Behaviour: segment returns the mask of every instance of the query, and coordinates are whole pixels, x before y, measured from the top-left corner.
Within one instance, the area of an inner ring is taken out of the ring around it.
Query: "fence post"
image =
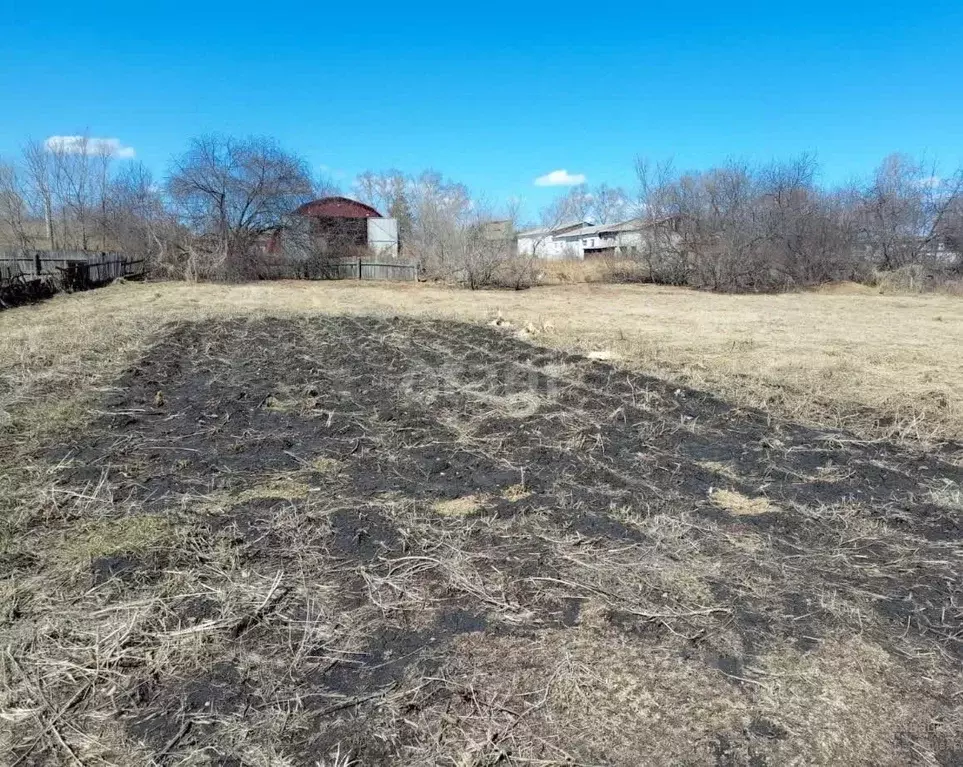
[[[358,281],[362,280],[362,260],[359,256],[358,263]]]

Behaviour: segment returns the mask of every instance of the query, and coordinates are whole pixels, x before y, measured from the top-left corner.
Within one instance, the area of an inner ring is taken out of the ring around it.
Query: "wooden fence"
[[[117,253],[99,253],[35,251],[0,252],[0,308],[37,300],[61,291],[84,290],[108,283],[119,278],[136,279],[144,276],[144,261],[127,258]],[[417,263],[392,262],[383,260],[370,261],[360,258],[325,262],[311,261],[274,262],[262,265],[260,277],[272,279],[313,279],[356,280],[414,281],[418,279]]]
[[[339,279],[379,280],[398,281],[416,281],[418,274],[417,264],[382,262],[368,262],[360,259],[355,263],[339,263]]]
[[[98,253],[35,251],[0,252],[0,307],[38,299],[59,291],[83,290],[105,284],[119,278],[137,279],[144,275],[144,260],[130,259],[116,253]]]
[[[325,261],[311,260],[281,260],[259,264],[260,278],[275,279],[363,280],[408,281],[416,281],[418,277],[418,263],[376,261],[369,261],[363,259],[345,259]]]

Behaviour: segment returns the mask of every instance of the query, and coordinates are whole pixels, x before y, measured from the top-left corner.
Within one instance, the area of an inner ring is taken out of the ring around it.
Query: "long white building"
[[[561,247],[578,253],[578,258],[595,258],[599,257],[628,258],[638,254],[651,226],[640,219],[631,219],[623,222],[584,227],[561,233],[557,238]]]
[[[517,234],[518,253],[551,260],[598,258],[632,258],[639,255],[644,249],[658,248],[678,239],[678,217],[669,217],[655,222],[636,218],[616,223],[593,225],[587,222],[572,223],[552,228],[539,228],[521,232]]]
[[[517,247],[519,255],[533,255],[537,257],[551,260],[578,259],[583,258],[579,249],[570,240],[562,239],[566,233],[581,229],[590,225],[587,221],[565,223],[555,227],[544,227],[522,231],[517,234]]]

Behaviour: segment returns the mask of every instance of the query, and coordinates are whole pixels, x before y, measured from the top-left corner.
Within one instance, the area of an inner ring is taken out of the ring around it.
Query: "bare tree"
[[[783,288],[795,285],[812,285],[836,279],[850,279],[859,275],[861,265],[856,252],[856,231],[842,196],[824,193],[817,185],[818,164],[814,155],[805,154],[785,162],[773,163],[756,173],[757,197],[754,202],[760,239],[756,246],[756,267],[762,269],[768,287]]]
[[[306,162],[298,156],[284,150],[272,139],[260,137],[244,139],[213,135],[192,140],[188,151],[173,161],[167,184],[168,193],[185,225],[204,240],[199,249],[207,253],[211,261],[207,268],[234,278],[249,278],[261,236],[281,225],[286,216],[312,197],[313,187]]]
[[[481,200],[473,200],[465,185],[446,178],[437,171],[427,170],[415,176],[407,176],[396,169],[378,173],[369,171],[358,176],[353,188],[359,198],[398,220],[400,234],[406,252],[419,260],[422,273],[429,278],[458,280],[473,289],[493,285],[508,285],[521,288],[530,284],[532,271],[526,260],[517,258],[514,235],[517,218],[517,205],[501,211]]]
[[[684,285],[690,282],[695,254],[705,246],[701,229],[695,222],[684,218],[695,205],[691,185],[681,185],[671,160],[656,164],[641,156],[636,162],[636,171],[639,187],[638,205],[639,215],[650,235],[642,241],[641,256],[651,280],[676,285]],[[661,224],[666,221],[679,222],[675,227],[666,227]]]
[[[357,177],[354,186],[355,193],[360,200],[371,205],[383,213],[387,212],[396,204],[398,200],[405,197],[410,181],[402,171],[395,169],[380,172],[366,171]]]
[[[555,199],[547,208],[542,211],[542,219],[556,220],[562,222],[581,222],[592,219],[594,203],[593,197],[586,184],[581,184],[571,188],[568,192]]]
[[[603,183],[590,192],[588,203],[588,214],[595,224],[609,224],[623,221],[629,217],[629,199],[625,191],[619,187],[610,187]]]
[[[397,220],[400,240],[401,244],[407,243],[412,237],[414,230],[413,198],[417,195],[416,185],[417,179],[410,178],[396,168],[380,172],[366,171],[357,177],[354,187],[355,193],[359,199],[371,205],[388,216]]]
[[[957,273],[963,273],[963,196],[959,196],[946,210],[940,228],[940,239],[946,250],[946,257],[950,268]]]
[[[19,248],[26,249],[30,244],[30,219],[26,192],[22,175],[14,165],[0,161],[0,222],[8,231],[8,236],[15,242]]]
[[[107,239],[120,251],[129,256],[144,258],[148,272],[179,278],[193,273],[187,262],[192,244],[187,232],[165,206],[161,193],[150,171],[141,162],[124,163],[119,173],[111,178],[107,195]]]
[[[504,220],[511,235],[510,240],[506,241],[506,255],[505,264],[502,271],[503,277],[502,282],[507,286],[517,290],[529,287],[537,281],[537,257],[535,249],[528,253],[521,253],[517,246],[516,232],[518,231],[521,211],[521,203],[517,198],[509,201],[505,207],[505,213]]]
[[[65,245],[70,239],[70,223],[76,224],[79,239],[72,241],[83,250],[88,250],[92,213],[96,203],[95,199],[93,163],[94,159],[94,148],[88,135],[86,133],[75,137],[62,137],[48,140],[45,145],[53,160],[54,191],[60,207]]]
[[[472,289],[483,287],[507,287],[518,290],[530,287],[536,279],[536,256],[532,253],[518,253],[515,234],[521,205],[516,201],[510,201],[507,205],[496,207],[482,200],[476,200],[472,207],[471,219],[463,234],[459,276]]]
[[[313,186],[312,197],[317,198],[321,198],[341,195],[341,190],[340,185],[330,177],[324,174],[320,174],[314,179]]]
[[[420,262],[423,273],[436,278],[452,277],[461,268],[465,257],[465,235],[473,221],[473,203],[468,190],[463,184],[446,179],[436,171],[429,170],[423,172],[411,181],[407,193],[412,219],[410,241],[410,251]]]
[[[96,173],[96,194],[99,199],[99,213],[98,228],[100,229],[102,250],[108,250],[108,230],[109,226],[108,213],[109,204],[108,197],[110,190],[110,174],[114,151],[112,146],[106,142],[101,142],[94,148],[94,157]]]
[[[30,141],[24,147],[23,151],[24,165],[29,189],[38,207],[42,210],[44,218],[48,245],[51,250],[56,250],[57,244],[55,237],[54,210],[54,177],[52,157],[42,142]]]
[[[959,171],[944,179],[935,164],[926,164],[905,155],[895,154],[884,159],[864,191],[860,213],[860,226],[864,241],[882,269],[893,269],[927,260],[926,255],[932,252],[944,226],[948,211],[952,211],[963,193],[963,172]]]

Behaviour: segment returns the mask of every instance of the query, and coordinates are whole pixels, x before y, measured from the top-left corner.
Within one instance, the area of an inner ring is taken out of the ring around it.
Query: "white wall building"
[[[638,218],[634,218],[623,222],[583,227],[565,232],[556,237],[562,246],[577,253],[576,258],[631,258],[640,254],[645,247],[658,247],[664,244],[664,237],[672,239],[677,238],[674,218],[653,222]]]
[[[584,228],[589,225],[589,222],[581,221],[564,224],[554,227],[543,227],[524,231],[517,233],[517,247],[519,255],[534,255],[539,258],[551,260],[576,259],[582,258],[581,251],[572,241],[563,238],[566,233]]]
[[[640,219],[632,219],[623,222],[584,227],[564,233],[559,238],[566,246],[577,251],[579,258],[606,257],[630,257],[637,254],[643,245],[643,240],[648,226]]]

